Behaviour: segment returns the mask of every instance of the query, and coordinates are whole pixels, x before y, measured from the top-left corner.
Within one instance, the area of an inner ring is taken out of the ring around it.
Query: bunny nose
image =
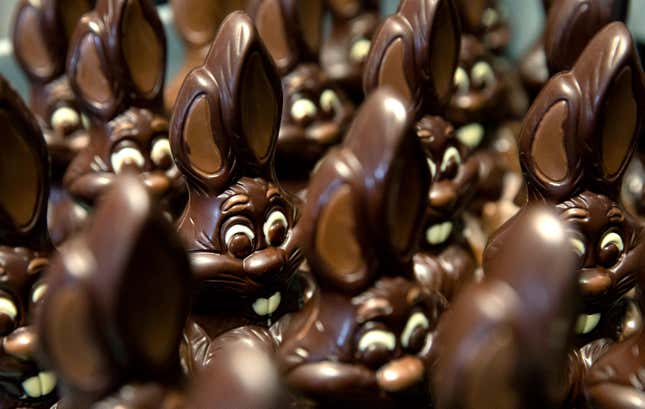
[[[598,296],[608,291],[612,283],[608,271],[601,268],[597,268],[595,269],[583,269],[580,274],[579,279],[579,283],[584,296]]]
[[[34,330],[30,327],[19,327],[6,337],[3,339],[3,346],[4,350],[7,354],[23,360],[29,360],[33,357],[37,342],[37,338]]]
[[[144,174],[143,179],[143,183],[148,190],[152,195],[157,197],[161,197],[169,190],[170,186],[170,181],[165,175],[155,172]]]
[[[449,181],[442,181],[434,184],[431,189],[430,194],[430,207],[437,209],[447,209],[451,208],[455,205],[457,198],[457,194],[455,189]]]
[[[380,388],[388,392],[394,393],[402,391],[410,388],[421,382],[424,377],[425,371],[424,366],[419,358],[411,356],[407,356],[391,362],[381,368],[377,374],[377,381]]]
[[[286,256],[284,251],[270,246],[269,248],[255,252],[243,260],[243,267],[244,271],[251,276],[258,278],[265,278],[270,279],[269,275],[279,274],[285,265],[286,263]]]

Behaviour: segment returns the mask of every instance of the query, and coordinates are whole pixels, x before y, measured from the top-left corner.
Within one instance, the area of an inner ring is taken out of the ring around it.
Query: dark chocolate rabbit
[[[0,75],[0,133],[4,146],[0,153],[0,406],[4,409],[29,408],[49,408],[55,401],[56,378],[51,372],[42,370],[35,361],[36,339],[33,323],[34,316],[48,287],[42,281],[42,274],[49,262],[48,258],[52,250],[47,230],[47,204],[49,189],[49,160],[46,144],[37,121],[16,93]]]
[[[456,0],[457,7],[459,11],[462,30],[465,33],[471,34],[481,39],[484,45],[491,51],[496,54],[500,54],[504,52],[510,41],[510,30],[508,22],[500,7],[498,0]]]
[[[445,304],[444,296],[426,289],[413,279],[411,261],[421,230],[430,179],[426,161],[414,132],[414,116],[402,98],[390,89],[381,89],[371,94],[360,109],[341,146],[330,151],[314,173],[308,192],[308,201],[299,225],[302,230],[303,244],[312,273],[320,288],[302,310],[294,315],[282,334],[283,342],[279,351],[280,368],[287,384],[302,395],[311,406],[319,408],[368,406],[375,408],[411,407],[426,408],[430,403],[427,380],[432,333]]]
[[[17,4],[13,30],[13,42],[16,58],[23,71],[27,75],[31,88],[30,108],[36,116],[44,133],[52,161],[52,180],[50,196],[49,226],[52,242],[57,245],[82,226],[86,218],[86,211],[79,205],[75,203],[69,194],[62,187],[62,178],[70,162],[79,151],[87,146],[89,138],[82,116],[65,72],[65,65],[70,37],[81,15],[91,8],[88,0],[47,0],[39,2],[22,0]]]
[[[415,269],[420,280],[429,287],[441,291],[449,300],[463,283],[473,278],[477,263],[474,253],[463,236],[464,224],[462,214],[474,193],[479,171],[478,164],[466,147],[456,136],[453,126],[441,117],[451,94],[453,74],[457,65],[460,38],[457,12],[452,0],[433,1],[429,0],[405,0],[401,4],[397,13],[387,19],[376,34],[366,68],[364,82],[366,93],[378,86],[385,85],[393,86],[402,94],[410,98],[415,109],[416,132],[426,156],[432,182],[428,194],[428,203],[424,225],[425,236],[421,247],[422,251],[415,256]]]
[[[162,26],[154,6],[149,0],[99,0],[94,10],[83,16],[74,33],[67,67],[68,77],[82,109],[90,119],[90,145],[81,151],[69,167],[64,179],[64,184],[76,198],[90,205],[111,185],[119,173],[129,172],[138,174],[151,193],[163,199],[167,211],[173,214],[178,213],[183,205],[183,182],[172,160],[168,137],[168,120],[163,116],[162,99],[166,52],[165,39]]]
[[[305,186],[312,168],[330,146],[339,143],[353,113],[353,105],[337,85],[331,81],[320,66],[319,57],[323,31],[323,0],[294,1],[290,0],[256,0],[250,2],[249,11],[255,21],[257,28],[277,66],[281,77],[284,97],[281,123],[278,141],[276,166],[280,180],[290,192],[298,192]]]
[[[200,347],[196,339],[208,340],[232,328],[248,324],[267,326],[285,312],[298,307],[300,301],[294,273],[302,258],[292,231],[298,218],[294,204],[276,181],[274,159],[282,106],[282,94],[278,73],[249,16],[242,12],[234,12],[224,20],[203,65],[191,72],[180,90],[171,126],[171,142],[173,155],[188,184],[189,202],[179,222],[178,229],[190,254],[196,281],[195,304],[187,335],[191,347]]]
[[[641,223],[626,211],[619,197],[622,179],[633,152],[645,106],[645,87],[642,70],[630,33],[622,23],[612,23],[598,33],[585,49],[572,69],[551,79],[537,98],[525,120],[520,140],[521,162],[528,188],[528,203],[543,202],[552,203],[569,229],[574,232],[571,242],[579,257],[577,274],[583,300],[575,346],[580,348],[602,338],[615,341],[620,339],[627,300],[624,296],[636,285],[636,276],[644,270],[644,233]],[[511,219],[491,240],[484,258],[484,269],[498,257],[505,241],[509,240],[506,232],[515,221]],[[575,350],[584,370],[594,360]]]

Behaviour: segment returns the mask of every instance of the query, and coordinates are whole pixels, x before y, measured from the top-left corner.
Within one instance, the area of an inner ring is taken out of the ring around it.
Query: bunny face
[[[502,54],[510,41],[510,31],[507,19],[500,7],[497,0],[457,0],[457,5],[460,13],[460,17],[462,24],[462,30],[466,33],[474,35],[481,40],[487,49],[496,54]]]

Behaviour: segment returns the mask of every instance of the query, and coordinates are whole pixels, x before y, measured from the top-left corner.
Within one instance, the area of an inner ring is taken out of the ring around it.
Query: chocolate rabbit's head
[[[578,255],[578,278],[584,302],[579,341],[585,343],[592,339],[615,336],[615,334],[603,334],[605,315],[635,284],[635,276],[643,267],[643,228],[625,209],[619,198],[623,175],[631,158],[642,121],[642,113],[645,106],[645,87],[642,69],[630,34],[622,23],[612,23],[594,37],[571,70],[558,75],[549,81],[534,103],[523,124],[520,143],[520,159],[528,188],[528,203],[543,202],[553,203],[567,227],[573,232],[571,242]],[[505,227],[502,227],[492,242],[505,240]],[[495,259],[497,251],[490,251],[484,262]]]
[[[274,159],[282,106],[282,93],[278,73],[250,18],[244,12],[234,12],[223,22],[204,64],[191,72],[180,89],[171,128],[171,142],[173,155],[188,184],[189,203],[179,223],[179,230],[191,254],[199,289],[206,296],[196,299],[209,305],[222,306],[233,315],[246,316],[255,322],[264,322],[279,314],[278,308],[301,257],[296,247],[292,230],[297,220],[296,211],[290,197],[282,189],[275,178]]]
[[[41,371],[35,360],[36,338],[32,323],[36,312],[47,287],[42,280],[42,274],[49,262],[48,258],[51,248],[47,231],[47,201],[49,190],[49,161],[46,144],[36,119],[4,79],[0,76],[0,134],[3,138],[4,148],[0,154],[0,345],[0,405],[4,408],[49,408],[55,401],[56,378],[52,373]]]
[[[40,122],[51,154],[54,177],[59,179],[67,166],[77,152],[84,148],[88,142],[88,137],[78,104],[71,89],[65,71],[65,66],[69,42],[75,27],[82,14],[90,10],[90,2],[86,0],[47,0],[36,2],[21,0],[16,9],[12,36],[15,56],[21,68],[27,76],[31,86],[31,96],[30,107]]]
[[[350,407],[359,403],[384,408],[405,404],[421,407],[429,403],[427,383],[431,334],[445,303],[443,296],[429,292],[412,279],[411,257],[421,230],[429,179],[429,171],[417,137],[414,132],[413,117],[402,98],[388,87],[371,94],[360,109],[341,146],[330,151],[313,175],[301,223],[303,243],[312,272],[320,286],[319,292],[294,319],[284,336],[279,355],[282,370],[288,385],[323,405]]]
[[[140,181],[132,176],[123,176],[116,181],[112,189],[102,197],[92,222],[83,234],[69,241],[53,263],[47,277],[48,290],[37,325],[42,354],[49,367],[53,368],[61,380],[62,407],[90,407],[91,403],[105,399],[106,408],[172,407],[160,404],[166,385],[176,385],[181,372],[179,361],[179,343],[187,315],[191,274],[188,260],[176,232]],[[123,402],[139,402],[139,405],[117,404]],[[122,389],[125,385],[130,385],[129,391]],[[114,224],[117,219],[120,223],[117,229]]]
[[[339,142],[351,118],[353,111],[353,105],[348,98],[335,83],[331,81],[320,65],[319,57],[323,31],[323,0],[302,1],[280,0],[258,0],[249,8],[258,30],[277,66],[281,77],[284,96],[282,116],[277,149],[277,164],[280,177],[287,179],[307,179],[309,172],[329,147]]]
[[[501,8],[498,0],[456,0],[459,11],[463,32],[473,35],[479,39],[484,45],[489,50],[496,54],[504,53],[505,48],[509,45],[511,35],[508,21]]]
[[[149,0],[99,0],[94,10],[83,16],[74,33],[67,67],[68,77],[82,109],[90,119],[90,145],[82,150],[70,166],[64,178],[64,184],[75,197],[90,204],[113,183],[117,174],[127,172],[138,174],[150,192],[168,202],[167,209],[174,211],[174,200],[181,196],[182,182],[172,160],[168,137],[168,120],[161,115],[166,51],[163,29],[155,8]]]

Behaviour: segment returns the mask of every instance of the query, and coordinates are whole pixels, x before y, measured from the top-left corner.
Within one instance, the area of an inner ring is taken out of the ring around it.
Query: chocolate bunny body
[[[277,66],[282,79],[283,99],[282,119],[279,133],[276,160],[277,170],[280,181],[292,193],[300,192],[304,187],[314,166],[330,146],[339,143],[353,113],[353,105],[337,84],[332,82],[320,65],[319,58],[323,32],[323,0],[302,1],[280,0],[255,0],[249,6],[249,13],[254,19],[258,30]]]
[[[424,224],[425,233],[420,252],[415,257],[415,268],[418,278],[429,287],[441,291],[449,300],[463,283],[473,278],[477,264],[474,253],[463,236],[464,223],[462,216],[475,190],[479,169],[478,165],[466,147],[456,136],[453,126],[442,117],[451,94],[453,76],[457,65],[460,37],[457,11],[452,1],[407,0],[402,2],[397,13],[386,20],[375,36],[372,49],[368,59],[364,80],[366,93],[380,85],[391,85],[412,100],[416,121],[416,132],[425,153],[432,182],[427,194],[429,199]]]
[[[62,179],[68,165],[78,152],[87,146],[89,138],[83,122],[80,109],[72,91],[65,70],[65,66],[69,41],[76,24],[84,12],[89,11],[90,7],[88,0],[49,0],[37,3],[25,0],[19,2],[16,9],[12,36],[16,59],[29,80],[31,88],[30,107],[36,116],[45,136],[52,162],[49,221],[50,237],[56,246],[72,233],[80,228],[86,218],[86,211],[74,202],[70,195],[62,187]]]
[[[0,76],[0,134],[4,143],[0,160],[0,344],[0,406],[7,409],[26,408],[49,408],[55,401],[56,378],[51,372],[43,371],[35,361],[36,339],[33,326],[33,319],[47,288],[42,279],[42,274],[49,262],[48,258],[52,249],[47,230],[47,204],[49,189],[49,160],[46,143],[36,119],[4,79]]]
[[[233,12],[222,24],[204,64],[190,73],[179,92],[171,128],[171,143],[173,155],[188,184],[189,202],[179,222],[178,229],[190,254],[196,281],[195,303],[187,338],[209,340],[230,329],[249,324],[270,325],[286,311],[297,308],[300,302],[294,274],[302,259],[293,232],[298,217],[295,206],[275,178],[274,159],[282,106],[281,83],[275,67],[250,18],[242,12]],[[189,346],[198,348],[200,343],[190,341]]]
[[[578,254],[577,274],[583,302],[575,345],[582,372],[595,357],[584,357],[587,351],[582,347],[600,339],[616,341],[621,337],[621,313],[615,318],[615,311],[625,310],[625,294],[636,285],[635,277],[643,271],[643,225],[625,210],[619,196],[622,178],[631,157],[641,124],[645,97],[642,70],[630,34],[622,23],[612,23],[595,36],[572,69],[553,78],[539,95],[525,120],[520,141],[521,162],[527,185],[529,203],[542,202],[552,203],[569,229],[573,231],[572,245]],[[513,223],[513,218],[491,239],[484,260],[484,268],[495,259],[507,239],[506,232]]]
[[[168,137],[168,120],[163,116],[162,99],[166,52],[165,39],[162,26],[154,6],[147,0],[100,0],[93,11],[82,17],[74,33],[67,68],[69,80],[82,109],[90,119],[90,143],[71,163],[64,178],[64,184],[76,199],[90,206],[115,180],[117,174],[126,172],[137,173],[151,193],[163,199],[167,211],[174,216],[183,208],[183,182],[172,160]]]
[[[429,354],[431,334],[446,302],[442,295],[428,290],[414,280],[411,261],[421,228],[430,178],[426,161],[414,132],[414,117],[398,94],[389,88],[373,92],[360,109],[341,146],[330,151],[314,173],[308,192],[309,198],[299,225],[308,262],[320,288],[302,310],[294,315],[282,333],[283,341],[278,354],[280,366],[287,385],[303,395],[312,407],[354,407],[358,404],[378,408],[390,408],[405,404],[415,407],[427,407],[430,401],[425,382],[430,365]]]

